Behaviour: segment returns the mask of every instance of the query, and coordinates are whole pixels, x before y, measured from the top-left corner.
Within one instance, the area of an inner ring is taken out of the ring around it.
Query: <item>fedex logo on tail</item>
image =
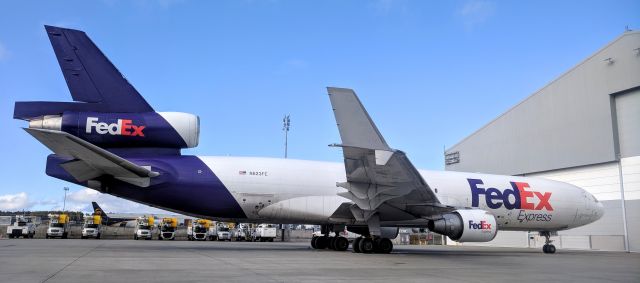
[[[124,135],[122,136],[137,136],[144,137],[143,131],[146,126],[139,126],[133,124],[132,120],[126,119],[118,119],[116,123],[108,124],[104,122],[98,122],[99,118],[95,117],[87,117],[86,126],[86,133],[91,134],[95,128],[96,134]]]
[[[553,211],[553,208],[550,203],[551,192],[541,192],[530,190],[529,184],[524,182],[510,182],[511,186],[511,189],[484,188],[480,186],[485,184],[479,179],[467,179],[470,186],[472,197],[472,207],[479,207],[480,198],[481,194],[484,197],[487,207],[494,209],[498,209],[503,206],[509,210],[517,209],[528,210],[542,210]]]

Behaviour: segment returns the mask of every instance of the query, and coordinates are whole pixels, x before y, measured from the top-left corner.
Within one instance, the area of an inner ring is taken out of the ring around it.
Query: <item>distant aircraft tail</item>
[[[106,213],[105,213],[97,203],[98,202],[92,202],[92,205],[94,210],[94,214],[98,214],[99,215],[106,220],[108,219],[108,217]]]

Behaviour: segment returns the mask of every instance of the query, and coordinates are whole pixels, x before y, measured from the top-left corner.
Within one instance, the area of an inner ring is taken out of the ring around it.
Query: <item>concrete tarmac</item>
[[[396,246],[392,254],[360,254],[311,249],[307,243],[207,242],[140,240],[116,240],[7,239],[0,241],[0,282],[220,282],[224,281],[241,282],[334,282],[353,281],[396,282],[634,282],[640,282],[640,254],[632,253],[559,250],[557,254],[547,255],[536,249],[496,248],[491,247]]]

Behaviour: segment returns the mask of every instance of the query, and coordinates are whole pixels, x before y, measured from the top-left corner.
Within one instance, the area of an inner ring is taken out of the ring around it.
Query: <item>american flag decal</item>
[[[239,175],[246,175],[246,171],[239,171]]]

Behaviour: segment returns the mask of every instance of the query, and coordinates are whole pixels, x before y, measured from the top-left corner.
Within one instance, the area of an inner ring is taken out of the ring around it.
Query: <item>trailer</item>
[[[152,238],[152,232],[154,225],[154,221],[155,221],[153,216],[141,216],[143,217],[138,217],[136,221],[136,226],[134,236],[134,240],[143,239],[147,240],[151,240]]]
[[[69,231],[69,216],[63,213],[61,214],[48,214],[49,220],[49,225],[46,233],[45,238],[49,239],[50,238],[56,238],[67,239]]]
[[[16,215],[16,221],[12,225],[8,226],[6,231],[8,238],[17,238],[21,237],[26,238],[33,238],[35,234],[35,230],[36,226],[31,220],[23,215]]]
[[[159,227],[160,232],[159,230],[158,240],[175,240],[175,234],[177,227],[177,218],[163,218],[161,223]]]
[[[258,241],[263,242],[267,241],[269,242],[273,242],[276,236],[277,231],[276,227],[272,224],[261,224],[252,230],[251,239],[253,242]]]
[[[84,221],[81,238],[83,239],[92,238],[99,239],[101,238],[102,226],[102,219],[100,215],[94,214],[95,215],[85,216]]]

